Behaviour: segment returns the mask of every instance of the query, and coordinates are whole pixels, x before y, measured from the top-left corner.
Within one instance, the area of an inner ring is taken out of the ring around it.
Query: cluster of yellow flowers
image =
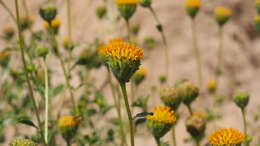
[[[208,138],[209,143],[214,146],[233,146],[241,143],[243,140],[245,136],[240,132],[237,130],[233,128],[223,128],[218,130],[217,130],[212,133]]]
[[[166,106],[158,106],[156,107],[151,111],[152,115],[148,115],[146,118],[149,120],[157,122],[161,122],[167,124],[175,123],[176,122],[176,118],[174,114],[174,113],[173,109],[172,111],[170,107]]]
[[[51,23],[51,27],[56,28],[60,27],[61,23],[60,19],[56,18],[52,20]],[[45,28],[49,28],[50,26],[48,22],[46,20],[45,22],[44,20],[43,25]]]

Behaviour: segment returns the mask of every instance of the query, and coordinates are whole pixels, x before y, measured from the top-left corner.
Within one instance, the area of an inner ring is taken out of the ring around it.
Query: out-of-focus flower
[[[41,18],[48,22],[51,23],[54,18],[56,17],[57,13],[57,8],[53,6],[47,6],[40,8],[39,12],[41,17],[43,17]]]
[[[55,34],[57,34],[59,30],[61,23],[60,19],[56,18],[55,18],[50,22],[52,23],[50,23],[46,21],[43,22],[43,26],[50,31],[50,30],[54,31]]]
[[[176,111],[181,103],[182,101],[182,99],[179,95],[178,97],[177,89],[172,87],[164,87],[160,92],[161,99],[163,103],[167,106],[171,107],[172,109]]]
[[[239,108],[243,109],[247,106],[249,102],[250,96],[248,93],[240,92],[242,93],[236,93],[234,96],[234,101]]]
[[[4,50],[0,50],[0,65],[4,67],[7,67],[8,64],[10,59],[10,51],[7,49],[2,49]]]
[[[152,0],[140,0],[140,5],[143,7],[147,8],[151,7]]]
[[[255,16],[253,20],[253,21],[255,25],[256,31],[260,32],[260,16]],[[260,5],[259,8],[260,10]]]
[[[141,66],[134,74],[132,78],[133,82],[137,85],[138,85],[145,79],[147,72],[145,68]]]
[[[159,139],[167,133],[171,128],[176,121],[176,116],[175,118],[174,112],[170,107],[166,106],[156,106],[151,112],[151,114],[147,116],[146,117],[147,120],[146,123],[149,129],[153,135],[156,139]]]
[[[34,142],[28,139],[24,139],[18,138],[20,139],[15,139],[10,142],[9,145],[10,146],[34,146],[38,145]]]
[[[215,7],[214,14],[215,19],[219,25],[220,26],[222,26],[228,21],[232,14],[232,11],[231,10],[224,7],[217,7],[216,9]]]
[[[64,138],[64,139],[68,140],[72,139],[75,135],[77,130],[80,123],[80,121],[76,118],[78,117],[70,116],[65,116],[61,117],[58,121],[58,127],[61,133]]]
[[[207,86],[208,92],[211,93],[215,93],[215,92],[217,88],[217,84],[215,80],[210,80],[212,81],[208,81]]]
[[[3,35],[4,39],[8,41],[12,39],[15,33],[15,31],[13,27],[11,26],[7,26],[5,27],[4,27],[3,31]]]
[[[208,142],[213,146],[240,146],[245,136],[240,132],[237,130],[233,128],[221,128],[223,129],[216,130],[212,133],[211,134],[208,138]]]
[[[105,6],[100,6],[96,8],[96,14],[99,19],[105,18],[103,17],[107,14],[107,10]]]
[[[201,3],[200,0],[186,0],[184,6],[185,4],[186,11],[188,15],[192,18],[196,18],[195,17],[197,14],[200,8]]]
[[[189,105],[198,97],[199,93],[199,89],[193,84],[189,82],[185,82],[183,83],[177,88],[178,92],[178,96],[180,96],[181,97],[184,104]]]
[[[116,3],[121,16],[127,21],[132,17],[136,10],[137,6],[137,5],[139,2],[139,0],[115,0],[115,4]]]
[[[199,140],[203,137],[205,133],[204,134],[206,127],[206,123],[204,119],[205,119],[206,115],[206,113],[202,112],[196,112],[186,120],[186,125],[185,123],[187,131],[189,132],[192,137],[198,140]]]
[[[73,50],[75,46],[72,41],[70,37],[65,37],[62,42],[62,45],[66,50],[71,51]]]
[[[256,0],[256,7],[258,15],[260,15],[260,0]]]
[[[108,44],[104,46],[104,50],[103,55],[105,56],[105,60],[106,64],[110,67],[117,80],[121,83],[125,83],[129,81],[132,76],[138,69],[140,65],[141,58],[143,57],[143,53],[142,49],[132,44],[125,42],[124,42],[120,39],[116,38],[111,40],[110,40]]]
[[[22,18],[21,16],[20,22],[20,26],[22,31],[23,31],[30,28],[32,26],[33,22],[33,18],[30,16],[23,16]]]

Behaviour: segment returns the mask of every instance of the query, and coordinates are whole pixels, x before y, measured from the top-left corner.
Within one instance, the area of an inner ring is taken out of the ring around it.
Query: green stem
[[[133,81],[130,82],[131,90],[131,102],[132,104],[135,100],[136,94],[136,87]],[[133,112],[133,108],[131,108],[132,113]]]
[[[202,86],[203,79],[202,76],[202,70],[201,57],[200,52],[198,46],[197,36],[196,25],[195,19],[192,19],[191,23],[192,31],[193,43],[194,53],[196,58],[197,66],[197,70],[199,85],[200,89]]]
[[[41,134],[44,145],[46,145],[43,134],[42,125],[41,127],[41,122],[38,109],[34,95],[33,89],[29,78],[29,74],[27,70],[27,64],[25,58],[24,45],[25,47],[24,40],[24,39],[22,35],[20,21],[19,7],[18,0],[15,0],[16,17],[16,22],[18,30],[18,33],[19,45],[21,53],[23,66],[26,78],[26,81],[28,85],[30,96],[31,99],[33,104],[33,108],[34,108],[38,124],[38,126],[40,129],[40,134]]]
[[[192,114],[193,116],[193,112],[191,107],[190,104],[186,104],[187,107],[191,117]]]
[[[172,134],[173,146],[177,146],[176,139],[175,126],[175,124],[172,128]]]
[[[48,116],[49,102],[49,90],[48,75],[48,70],[47,65],[46,58],[44,58],[44,66],[45,82],[45,127],[44,125],[45,129],[45,136],[44,134],[45,138],[45,141],[48,146],[48,120],[49,114]]]
[[[126,84],[124,83],[120,83],[121,88],[123,95],[124,99],[127,112],[128,116],[129,123],[130,133],[131,146],[134,146],[135,145],[134,140],[134,129],[133,120],[131,112],[130,107],[128,100],[126,88]]]
[[[131,38],[130,28],[130,25],[129,20],[125,20],[127,29],[127,38],[129,42]]]
[[[169,51],[167,41],[164,30],[163,29],[164,28],[161,28],[161,30],[160,31],[157,27],[157,29],[160,33],[161,37],[163,41],[165,52],[165,69],[167,80],[169,76]],[[162,25],[159,18],[153,8],[154,7],[149,7],[149,9],[153,16],[158,26],[159,25],[162,27]]]
[[[245,109],[241,109],[243,121],[244,133],[245,136],[247,136],[247,123],[246,116]]]
[[[119,120],[120,118],[121,123],[119,129],[120,127],[121,142],[121,146],[124,146],[126,142],[124,128],[123,130],[122,120],[121,109],[120,109],[121,107],[118,100],[120,100],[120,98],[117,98],[116,95],[116,90],[112,82],[111,78],[111,74],[109,70],[109,68],[107,68],[108,78],[108,82],[110,86],[111,90],[115,105],[118,116]]]
[[[70,40],[71,38],[71,1],[69,0],[67,0],[67,17],[68,29],[67,27],[68,31],[68,36]]]
[[[221,73],[222,57],[222,53],[223,55],[222,51],[223,47],[222,48],[223,44],[223,30],[221,26],[219,29],[218,37],[219,35],[219,46],[217,54],[217,64],[215,70],[215,80],[217,85],[218,85],[220,73]]]
[[[196,146],[200,146],[200,140],[196,140]]]
[[[157,144],[157,146],[161,146],[161,143],[159,138],[155,138],[155,140]]]

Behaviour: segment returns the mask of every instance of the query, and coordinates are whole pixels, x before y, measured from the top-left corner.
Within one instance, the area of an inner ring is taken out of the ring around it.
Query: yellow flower
[[[61,129],[71,127],[78,126],[79,122],[76,118],[77,117],[71,116],[65,116],[61,117],[58,121],[58,127]]]
[[[62,42],[62,45],[65,46],[66,46],[70,45],[71,41],[70,37],[65,37]]]
[[[105,51],[104,53],[109,56],[113,58],[120,59],[136,60],[140,60],[143,56],[143,52],[142,49],[132,44],[126,42],[115,40],[110,40],[108,45],[105,46]]]
[[[2,50],[0,50],[0,59],[2,59],[6,58],[10,56],[10,52],[6,49]]]
[[[215,8],[214,12],[215,16],[224,17],[230,17],[232,13],[232,11],[231,10],[224,7],[219,7]]]
[[[20,139],[15,139],[10,142],[9,145],[10,146],[34,146],[38,145],[34,142],[28,139],[22,139],[18,138]]]
[[[141,76],[145,76],[147,72],[146,73],[146,69],[142,66],[136,71],[136,75],[137,74]]]
[[[210,93],[214,93],[216,91],[217,85],[216,81],[214,80],[210,80],[212,81],[208,81],[207,86],[207,88]]]
[[[253,20],[254,23],[257,24],[255,23],[260,23],[260,16],[255,16]],[[260,1],[260,0],[259,0],[259,1]]]
[[[209,143],[213,146],[235,146],[241,143],[243,140],[245,136],[240,132],[237,130],[233,128],[221,128],[223,129],[215,130],[208,138]]]
[[[151,111],[152,115],[150,115],[146,116],[147,120],[153,121],[155,122],[159,122],[167,124],[171,124],[176,122],[176,118],[174,114],[174,112],[170,107],[166,106],[158,106],[156,107]]]
[[[115,3],[119,5],[120,4],[135,4],[139,3],[140,0],[115,0]]]
[[[56,28],[60,27],[61,23],[61,21],[57,18],[56,18],[52,20],[51,23],[51,27]],[[44,21],[43,24],[44,28],[48,29],[50,27],[48,22],[46,21]]]
[[[201,3],[200,4],[200,0],[186,0],[184,6],[185,4],[186,9],[188,6],[189,8],[192,7],[200,7]]]
[[[260,0],[256,0],[256,4],[260,4]]]

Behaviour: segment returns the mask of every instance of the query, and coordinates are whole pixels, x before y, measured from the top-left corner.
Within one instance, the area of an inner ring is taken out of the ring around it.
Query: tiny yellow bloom
[[[43,27],[47,29],[50,27],[48,22],[46,21],[43,22]]]
[[[0,59],[2,59],[6,58],[10,56],[10,52],[6,49],[2,50],[0,50]]]
[[[79,122],[76,118],[77,117],[71,116],[65,116],[61,117],[58,121],[58,127],[61,129],[71,127],[78,126]]]
[[[52,20],[51,23],[52,27],[56,28],[60,26],[61,24],[61,23],[60,19],[56,18]]]
[[[150,120],[155,122],[159,122],[167,124],[171,124],[176,122],[176,118],[174,114],[174,112],[170,107],[166,106],[158,106],[156,107],[151,111],[152,115],[150,115],[146,116],[147,120]]]
[[[260,16],[255,16],[253,20],[254,23],[257,24],[255,23],[260,23]],[[259,1],[260,1],[260,0],[259,0]]]
[[[186,8],[195,7],[200,7],[201,3],[200,0],[186,0],[184,5],[185,5]]]
[[[231,10],[224,7],[219,7],[215,8],[214,12],[215,16],[222,17],[230,17],[232,13],[232,11]]]
[[[210,80],[212,81],[208,81],[207,86],[207,88],[210,93],[214,93],[216,91],[217,85],[216,81],[214,80]]]
[[[215,130],[208,138],[208,142],[213,146],[235,146],[241,143],[243,140],[245,136],[240,132],[237,130],[233,128],[221,128],[223,129]]]
[[[145,76],[147,72],[146,73],[146,69],[142,66],[136,71],[136,75],[137,74],[141,76]]]
[[[120,4],[135,4],[139,3],[140,0],[115,0],[115,3],[119,5]]]
[[[256,0],[256,4],[260,4],[260,0]]]

